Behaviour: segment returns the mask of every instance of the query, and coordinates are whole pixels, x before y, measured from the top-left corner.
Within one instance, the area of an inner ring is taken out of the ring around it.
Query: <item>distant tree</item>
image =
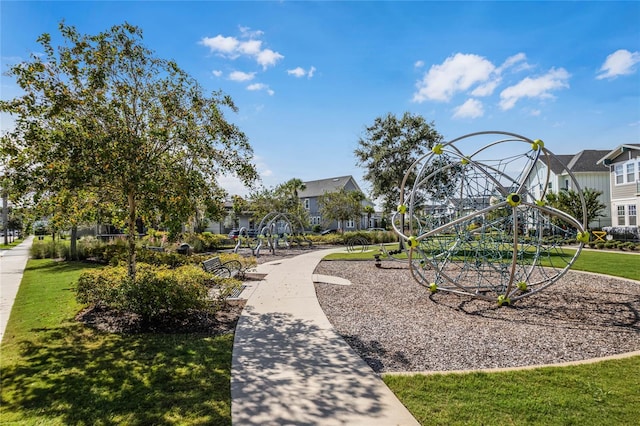
[[[367,226],[370,227],[371,225],[371,218],[374,213],[375,213],[375,209],[374,207],[370,205],[366,205],[363,209],[363,212],[367,214]]]
[[[366,197],[361,191],[349,191],[342,188],[339,190],[325,193],[318,198],[321,214],[324,221],[337,221],[340,229],[344,230],[344,222],[348,220],[352,219],[358,222],[363,210],[362,202]]]
[[[250,194],[248,198],[250,201],[250,209],[253,213],[254,220],[259,221],[268,214],[273,212],[284,213],[303,226],[308,226],[309,221],[308,214],[299,198],[299,192],[306,189],[303,181],[297,178],[293,178],[288,181],[278,185],[273,189],[268,189],[264,188]]]
[[[581,201],[579,195],[576,191],[563,189],[558,193],[547,193],[546,200],[551,206],[571,215],[582,223],[583,217],[583,213]],[[599,198],[603,192],[592,188],[585,188],[582,191],[586,206],[586,219],[587,225],[599,217],[604,216],[604,212],[606,205],[601,202]]]
[[[442,136],[434,129],[433,124],[427,123],[423,117],[405,112],[400,119],[390,113],[383,117],[376,118],[373,124],[365,129],[364,136],[359,139],[358,148],[354,151],[357,159],[357,165],[365,169],[364,179],[370,183],[372,188],[371,195],[373,199],[381,199],[385,213],[393,212],[398,205],[400,188],[405,174],[413,163],[435,145],[443,140]],[[409,179],[408,184],[412,185],[413,181]]]
[[[200,85],[174,62],[157,58],[142,43],[142,31],[135,26],[123,24],[96,35],[80,35],[74,27],[60,23],[59,28],[65,44],[55,48],[48,33],[37,38],[45,52],[12,67],[8,74],[14,77],[24,94],[12,100],[0,102],[0,111],[16,115],[15,139],[25,142],[19,154],[28,158],[29,171],[39,178],[38,189],[59,191],[55,179],[65,190],[81,183],[81,190],[103,194],[122,207],[118,211],[128,233],[128,270],[131,277],[135,276],[136,221],[155,220],[159,217],[176,229],[178,225],[187,221],[201,204],[217,210],[224,192],[215,179],[222,173],[233,173],[246,185],[251,185],[259,176],[250,161],[252,150],[245,135],[235,126],[225,120],[222,107],[237,111],[230,97],[216,91],[208,98]]]
[[[232,198],[232,210],[234,225],[235,228],[239,227],[239,219],[243,212],[247,210],[248,204],[246,200],[242,197],[238,195],[234,195]]]

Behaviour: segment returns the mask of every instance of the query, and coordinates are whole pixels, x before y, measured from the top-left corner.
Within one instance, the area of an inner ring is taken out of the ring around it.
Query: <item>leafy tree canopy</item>
[[[328,192],[319,197],[318,201],[321,213],[324,221],[336,221],[340,224],[340,228],[344,230],[344,221],[352,219],[359,223],[359,220],[364,208],[361,202],[366,199],[365,195],[359,191],[349,191],[342,187],[340,190]]]
[[[414,162],[444,138],[435,129],[433,123],[427,123],[423,117],[405,112],[401,119],[390,113],[383,117],[378,117],[371,126],[367,127],[364,134],[358,141],[358,148],[354,151],[358,165],[366,170],[364,177],[371,185],[372,191],[371,196],[375,199],[380,198],[385,212],[394,211],[399,200],[399,192],[404,176]],[[414,183],[409,179],[408,184]]]
[[[155,220],[161,215],[175,222],[183,222],[203,204],[212,210],[218,209],[224,195],[215,178],[224,173],[235,174],[248,187],[259,177],[251,160],[252,150],[245,135],[234,125],[224,119],[223,108],[237,111],[230,97],[217,91],[207,96],[200,85],[172,61],[157,58],[142,42],[142,30],[126,23],[95,35],[83,35],[63,22],[59,26],[64,45],[53,47],[49,33],[37,38],[44,50],[44,56],[32,55],[30,60],[13,66],[9,72],[24,92],[22,96],[0,103],[0,110],[16,116],[16,128],[10,138],[4,138],[21,161],[20,168],[29,171],[33,190],[55,192],[77,188],[93,192],[121,207],[118,211],[129,232],[129,274],[135,275],[135,219]]]
[[[551,206],[571,215],[579,221],[583,221],[583,212],[581,200],[579,195],[576,191],[563,189],[558,193],[547,193],[546,200]],[[602,195],[602,191],[590,188],[585,188],[582,191],[586,206],[586,223],[589,224],[599,217],[604,216],[604,210],[607,206],[600,201],[600,196]]]

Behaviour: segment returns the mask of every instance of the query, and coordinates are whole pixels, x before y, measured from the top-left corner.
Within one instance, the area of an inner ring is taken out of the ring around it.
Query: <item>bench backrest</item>
[[[204,270],[208,272],[212,272],[221,267],[222,265],[219,257],[214,257],[203,262],[203,266]]]

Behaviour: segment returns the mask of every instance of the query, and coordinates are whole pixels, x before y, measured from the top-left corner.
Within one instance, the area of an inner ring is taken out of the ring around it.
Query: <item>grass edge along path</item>
[[[81,271],[90,265],[77,262],[57,262],[50,260],[29,260],[1,346],[1,391],[0,424],[32,425],[157,424],[200,425],[204,424],[231,425],[230,373],[233,338],[231,334],[218,337],[193,334],[149,334],[119,335],[99,332],[74,321],[74,317],[81,307],[75,301],[74,285]]]

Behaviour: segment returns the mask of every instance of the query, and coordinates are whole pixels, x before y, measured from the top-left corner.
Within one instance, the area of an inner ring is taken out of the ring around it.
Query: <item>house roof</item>
[[[609,151],[605,150],[583,150],[574,156],[567,165],[569,170],[573,172],[607,172],[609,171],[597,163],[599,159]]]
[[[588,172],[609,172],[597,161],[609,151],[605,150],[584,150],[574,155],[557,155],[554,157],[550,157],[549,164],[552,171],[557,175],[562,173],[567,170],[573,173]]]
[[[627,150],[640,150],[640,144],[622,144],[617,147],[613,150],[609,151],[604,151],[607,153],[596,162],[601,163],[604,165],[605,160],[613,160]]]
[[[557,155],[549,157],[549,166],[554,174],[559,174],[563,172],[566,168],[568,163],[570,162],[574,155]]]
[[[350,176],[345,176],[329,178],[318,180],[304,182],[306,188],[298,193],[299,198],[317,197],[322,195],[326,192],[333,192],[338,191],[346,186],[351,181],[357,190],[362,192],[353,177],[349,175]]]

